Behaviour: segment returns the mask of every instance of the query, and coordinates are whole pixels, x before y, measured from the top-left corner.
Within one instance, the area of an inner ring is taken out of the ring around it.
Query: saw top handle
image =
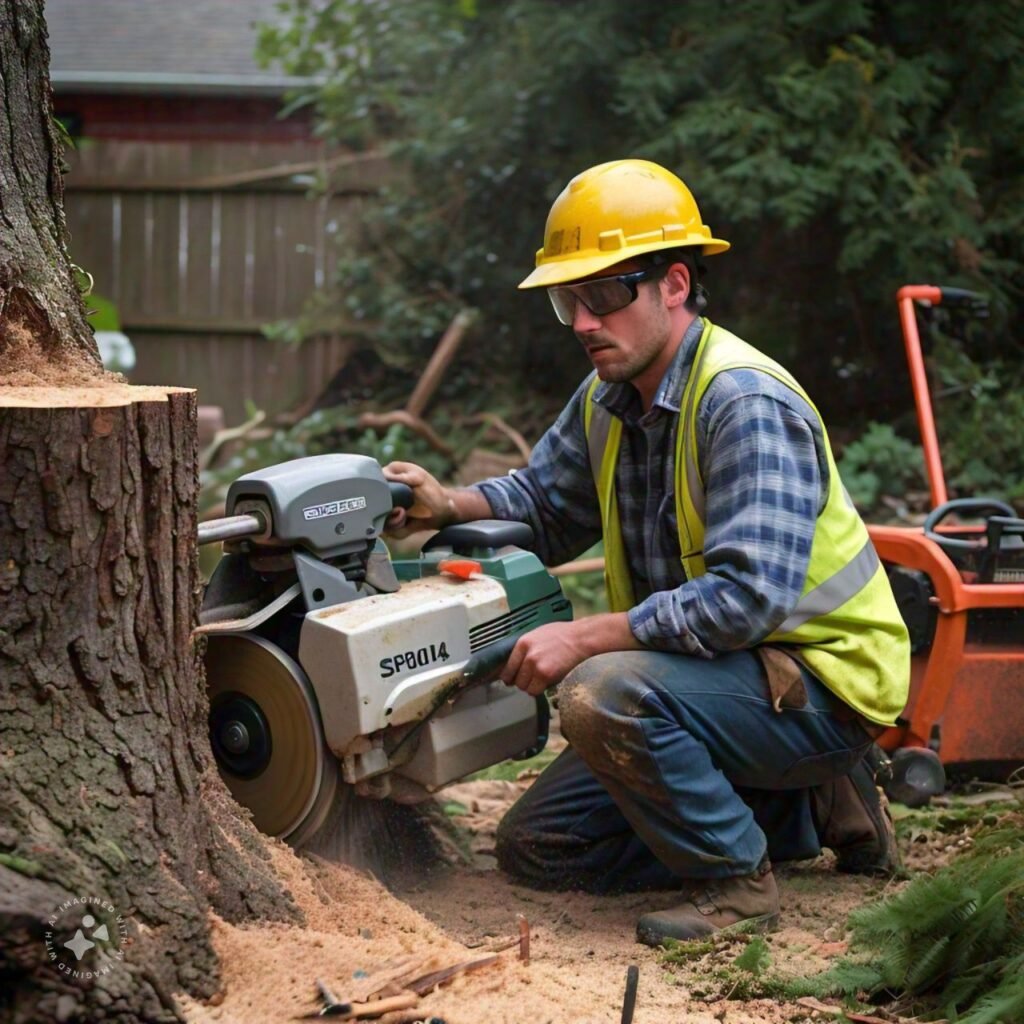
[[[198,524],[197,540],[200,545],[260,535],[266,533],[267,525],[264,515],[256,510],[248,513],[208,520]],[[412,488],[403,483],[387,481],[393,507],[410,508],[414,502],[414,494]]]
[[[401,507],[407,510],[411,508],[414,503],[414,493],[411,487],[406,484],[394,481],[387,481],[391,495],[393,507]]]
[[[213,519],[198,524],[197,539],[200,546],[211,543],[259,535],[265,532],[266,524],[264,516],[256,512]]]

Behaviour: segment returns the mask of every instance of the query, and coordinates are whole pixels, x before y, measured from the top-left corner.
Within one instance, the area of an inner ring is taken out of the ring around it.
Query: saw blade
[[[309,831],[309,815],[322,820],[323,808],[330,805],[337,783],[337,761],[326,747],[314,691],[302,668],[279,647],[252,633],[209,634],[205,660],[210,707],[211,743],[221,776],[236,800],[252,812],[255,824],[262,832],[284,839]]]

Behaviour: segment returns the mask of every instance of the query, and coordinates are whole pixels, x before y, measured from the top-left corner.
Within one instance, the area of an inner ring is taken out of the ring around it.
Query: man
[[[572,328],[594,367],[520,472],[466,489],[448,489],[412,463],[392,463],[385,475],[413,486],[417,504],[393,521],[397,532],[480,518],[522,520],[534,527],[536,551],[548,565],[571,559],[603,537],[610,613],[540,627],[519,640],[501,678],[535,696],[557,684],[561,724],[570,745],[511,810],[498,831],[498,860],[504,869],[533,885],[601,890],[680,888],[671,908],[641,916],[637,939],[649,944],[691,938],[742,922],[749,928],[772,928],[780,907],[770,860],[815,857],[824,844],[836,851],[840,870],[886,872],[896,864],[891,825],[865,760],[873,738],[903,709],[909,679],[909,643],[882,567],[841,484],[820,415],[784,368],[704,318],[703,259],[730,248],[707,228],[685,183],[656,163],[622,159],[578,174],[553,203],[535,269],[519,287],[547,289],[558,319]]]

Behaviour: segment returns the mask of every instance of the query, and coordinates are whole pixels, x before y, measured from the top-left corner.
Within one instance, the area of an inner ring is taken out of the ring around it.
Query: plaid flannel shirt
[[[601,383],[594,398],[624,422],[615,481],[622,533],[636,604],[628,613],[635,638],[651,648],[705,656],[754,645],[778,627],[797,604],[805,581],[816,520],[828,497],[829,471],[820,422],[806,402],[770,375],[751,369],[728,370],[716,375],[698,408],[698,454],[706,495],[704,556],[707,574],[687,582],[682,566],[675,508],[675,452],[681,400],[704,323],[698,317],[689,329],[646,414],[636,389],[629,383]],[[549,566],[577,557],[601,538],[600,512],[583,423],[588,377],[535,447],[527,466],[511,475],[477,484],[498,519],[526,521],[534,528],[536,553]]]

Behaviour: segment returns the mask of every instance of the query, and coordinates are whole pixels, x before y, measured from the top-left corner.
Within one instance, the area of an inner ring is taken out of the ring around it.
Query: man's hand
[[[416,464],[395,461],[382,468],[386,480],[407,484],[413,490],[414,502],[410,509],[395,508],[388,519],[385,530],[387,534],[400,538],[425,529],[437,529],[456,521],[456,511],[454,502],[447,489],[440,484],[435,477]]]
[[[538,696],[550,687],[558,683],[577,665],[591,656],[611,651],[640,649],[642,645],[634,638],[625,613],[608,613],[576,621],[545,624],[527,633],[518,640],[500,677],[507,685],[513,685],[532,696]]]
[[[386,480],[407,484],[413,490],[414,502],[409,510],[397,508],[392,511],[385,526],[385,534],[401,539],[422,530],[438,530],[449,524],[493,517],[493,513],[486,499],[477,490],[446,487],[422,467],[412,463],[396,461],[382,467]]]

